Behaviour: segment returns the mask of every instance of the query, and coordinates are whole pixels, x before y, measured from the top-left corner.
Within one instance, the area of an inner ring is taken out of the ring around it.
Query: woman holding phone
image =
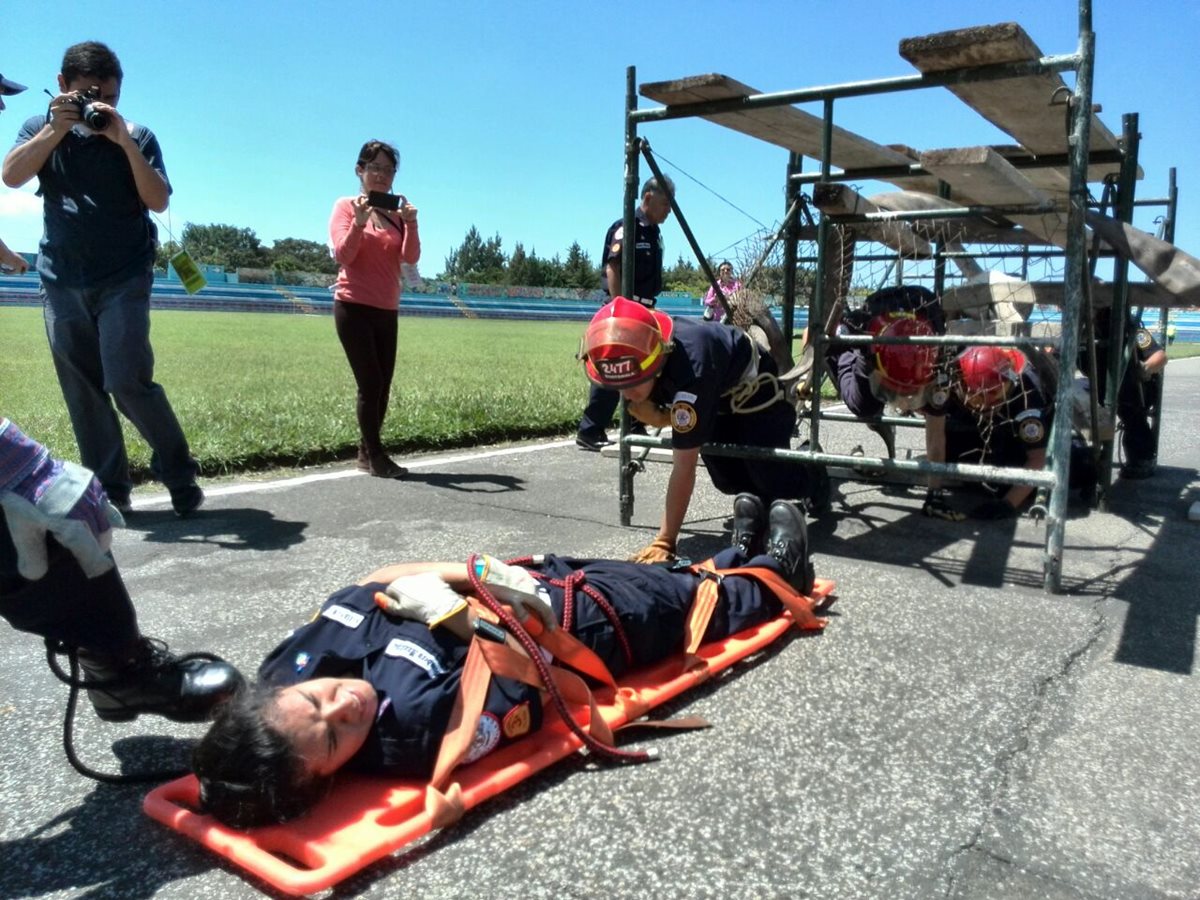
[[[360,433],[357,468],[379,478],[401,478],[408,472],[385,453],[380,432],[386,414],[395,363],[397,343],[397,310],[401,289],[401,263],[414,264],[419,260],[420,250],[416,208],[402,195],[391,194],[399,158],[395,147],[373,139],[361,148],[355,170],[362,188],[358,196],[340,198],[335,202],[330,221],[330,242],[339,270],[334,290],[334,323],[357,385],[357,417]]]

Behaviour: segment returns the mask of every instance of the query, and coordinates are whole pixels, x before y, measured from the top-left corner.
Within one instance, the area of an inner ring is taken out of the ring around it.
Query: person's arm
[[[1167,354],[1162,348],[1158,348],[1145,359],[1141,361],[1139,368],[1139,373],[1143,381],[1148,380],[1158,373],[1161,372],[1167,363]]]
[[[673,450],[672,467],[666,491],[664,511],[658,537],[668,541],[673,549],[676,544],[679,532],[686,515],[694,488],[697,468],[700,452],[699,448]]]
[[[621,278],[620,257],[609,259],[605,266],[605,275],[610,297],[616,297],[621,296]]]
[[[1005,502],[1011,505],[1014,510],[1019,510],[1028,498],[1035,490],[1033,486],[1027,485],[1012,485],[1004,497]],[[1024,468],[1028,470],[1040,470],[1044,468],[1046,457],[1046,451],[1044,447],[1028,449],[1026,457]]]
[[[360,248],[364,230],[371,211],[366,196],[360,196],[349,200],[340,200],[335,203],[330,222],[330,239],[334,257],[339,266],[345,267],[352,264]]]
[[[400,216],[404,223],[404,236],[401,249],[401,261],[408,264],[415,264],[419,261],[421,250],[417,218],[418,212],[417,208],[406,200],[399,211]]]
[[[131,127],[120,115],[114,107],[98,102],[93,105],[110,117],[109,125],[98,133],[116,144],[122,149],[130,166],[139,198],[148,209],[158,213],[165,211],[169,203],[170,187],[164,175],[157,169],[153,167],[132,135]]]
[[[17,274],[22,274],[27,271],[28,265],[23,257],[13,251],[0,239],[0,264],[11,269]]]
[[[79,110],[76,104],[60,95],[52,100],[49,115],[43,125],[31,135],[23,128],[17,144],[9,152],[5,158],[0,176],[7,187],[19,188],[35,177],[45,164],[50,155],[70,130],[79,120]]]
[[[946,446],[945,417],[938,415],[925,415],[925,430],[926,460],[931,463],[944,463],[946,459]],[[942,486],[942,476],[930,476],[930,488],[936,490]]]
[[[459,593],[465,593],[470,587],[465,562],[411,562],[394,564],[378,569],[359,580],[356,584],[363,585],[374,583],[390,583],[399,577],[434,572]]]

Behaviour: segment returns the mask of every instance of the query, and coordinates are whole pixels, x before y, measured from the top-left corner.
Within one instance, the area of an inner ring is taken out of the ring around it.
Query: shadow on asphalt
[[[1188,505],[1197,499],[1190,490],[1197,478],[1197,470],[1160,466],[1154,477],[1143,481],[1118,481],[1109,496],[1111,512],[1156,535],[1141,561],[1124,567],[1126,574],[1111,595],[1129,605],[1114,661],[1179,674],[1191,674],[1194,668],[1197,619],[1200,614],[1200,593],[1195,575],[1195,534],[1200,525],[1187,520]]]
[[[310,523],[278,519],[267,510],[250,508],[214,508],[201,510],[181,520],[170,510],[134,512],[127,517],[127,527],[132,531],[144,532],[147,541],[172,544],[181,543],[209,543],[223,549],[238,550],[283,550],[305,541],[304,532]]]
[[[35,827],[19,838],[0,842],[0,858],[3,862],[3,896],[12,897],[40,895],[60,891],[85,891],[89,897],[153,898],[167,884],[212,868],[215,860],[179,842],[146,843],[149,831],[159,828],[141,813],[141,800],[146,784],[118,785],[99,783],[78,805]],[[185,767],[194,742],[159,736],[138,736],[116,740],[111,749],[118,763],[95,752],[81,753],[85,763],[96,769],[130,775]],[[117,869],[112,864],[114,858],[122,858],[126,863]],[[69,866],[62,865],[64,859],[72,860]]]
[[[525,479],[498,473],[440,473],[420,471],[410,473],[402,480],[406,482],[421,482],[431,487],[441,488],[470,493],[485,493],[494,494],[524,491]]]

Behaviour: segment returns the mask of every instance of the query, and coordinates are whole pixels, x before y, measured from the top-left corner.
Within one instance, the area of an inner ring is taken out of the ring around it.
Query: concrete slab
[[[1200,526],[1185,517],[1200,492],[1200,438],[1190,408],[1200,386],[1200,359],[1169,366],[1160,473],[1149,481],[1117,483],[1110,512],[1077,513],[1068,524],[1064,596],[1041,592],[1042,527],[1028,522],[954,524],[920,517],[921,490],[844,482],[832,516],[811,523],[817,571],[840,583],[830,625],[823,635],[793,639],[675,705],[713,720],[713,730],[652,739],[665,758],[652,765],[611,770],[569,760],[404,855],[377,864],[339,889],[337,895],[596,897],[1133,898],[1195,897],[1200,839],[1199,688],[1194,673]],[[587,555],[625,555],[652,536],[668,467],[651,463],[638,479],[634,528],[617,525],[616,461],[558,442],[409,460],[411,479],[390,484],[343,470],[316,470],[306,479],[214,486],[209,505],[195,519],[175,520],[162,495],[144,495],[115,548],[147,632],[164,638],[177,650],[216,649],[247,670],[329,592],[386,561],[556,549]],[[97,785],[74,775],[58,746],[65,691],[47,673],[36,641],[5,628],[0,638],[0,897],[253,897],[259,887],[140,813],[141,787]],[[129,726],[102,725],[84,708],[78,722],[80,754],[93,765],[138,768],[182,759],[199,730],[147,718]],[[693,502],[682,550],[699,557],[724,544],[729,500],[704,485]],[[879,441],[858,426],[829,424],[824,440],[838,450]],[[915,449],[920,432],[904,430],[900,446]]]

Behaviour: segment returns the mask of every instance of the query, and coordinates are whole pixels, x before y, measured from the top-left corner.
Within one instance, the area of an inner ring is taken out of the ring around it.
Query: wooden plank
[[[1035,155],[1067,153],[1066,108],[1063,104],[1051,105],[1052,98],[1066,84],[1057,72],[997,80],[947,85],[948,89],[985,118],[1010,135]],[[967,68],[1040,59],[1044,54],[1018,23],[1011,22],[949,31],[901,40],[899,54],[924,74]],[[1118,140],[1094,114],[1091,121],[1090,145],[1092,150],[1117,150]]]
[[[815,159],[821,159],[823,119],[793,106],[780,106],[702,116],[707,120]],[[669,81],[643,84],[638,90],[642,96],[673,108],[713,100],[750,97],[761,92],[722,74],[713,73]],[[915,162],[915,157],[900,150],[877,144],[860,135],[834,125],[832,137],[830,164],[843,169],[880,166],[909,165]],[[914,179],[905,179],[907,185]]]
[[[907,258],[929,258],[934,250],[928,241],[917,234],[909,223],[901,221],[882,222],[855,223],[851,226],[855,232],[870,240],[879,242],[895,250]],[[813,203],[824,213],[832,215],[860,215],[885,211],[881,207],[859,194],[850,186],[842,184],[815,184],[813,188]]]
[[[1050,306],[1063,307],[1065,302],[1065,288],[1062,282],[1000,282],[995,283],[962,285],[947,289],[942,296],[943,306],[947,313],[961,312],[969,314],[974,310],[1015,299],[1038,306]],[[1143,306],[1148,308],[1171,307],[1182,308],[1184,304],[1167,292],[1150,283],[1139,282],[1129,284],[1129,307]],[[1093,306],[1097,309],[1108,308],[1112,305],[1112,283],[1093,280],[1091,289]]]
[[[1051,196],[1035,187],[1022,173],[989,147],[972,147],[927,151],[921,154],[921,163],[924,168],[951,186],[953,200],[984,205],[1040,204],[1053,202]],[[1067,217],[1064,213],[1049,212],[1035,215],[1007,215],[1009,219],[1023,228],[1057,246],[1066,248]]]

